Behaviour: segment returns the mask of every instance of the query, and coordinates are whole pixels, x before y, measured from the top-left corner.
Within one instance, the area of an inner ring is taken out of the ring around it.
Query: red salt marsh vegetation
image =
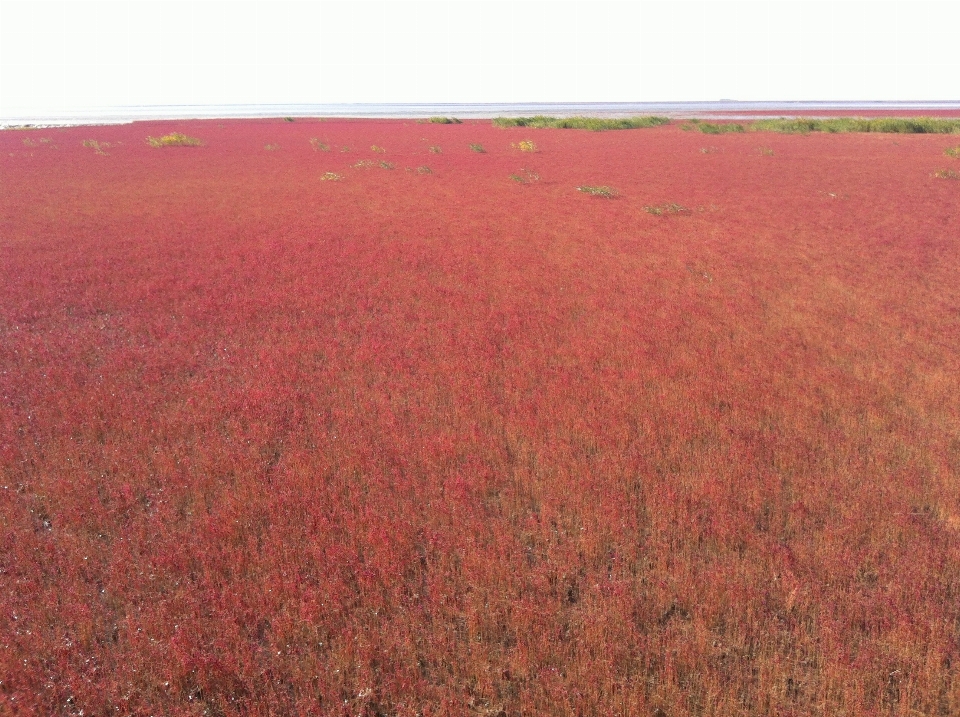
[[[672,125],[614,132],[389,121],[263,121],[157,123],[0,132],[0,713],[18,715],[793,715],[957,715],[960,708],[960,184],[936,173],[960,170],[956,135],[702,133]],[[201,143],[159,141],[175,134]]]

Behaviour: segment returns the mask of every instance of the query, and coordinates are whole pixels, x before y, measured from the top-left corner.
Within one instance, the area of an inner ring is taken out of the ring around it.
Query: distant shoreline
[[[491,103],[479,104],[427,103],[387,104],[207,105],[122,107],[94,109],[71,112],[43,112],[0,116],[0,128],[70,126],[121,124],[139,121],[225,119],[314,118],[371,119],[420,119],[435,116],[447,116],[476,120],[491,119],[498,116],[528,116],[532,115],[618,117],[645,115],[661,115],[677,119],[690,118],[743,120],[768,117],[908,116],[960,117],[960,101],[894,102],[752,102],[718,101],[712,102],[583,103]]]

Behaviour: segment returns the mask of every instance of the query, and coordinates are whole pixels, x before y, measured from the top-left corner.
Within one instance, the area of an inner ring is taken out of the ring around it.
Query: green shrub
[[[443,124],[462,124],[461,120],[455,118],[445,117],[441,117],[431,117],[429,120],[430,123]]]
[[[950,157],[955,158],[960,158],[960,146],[957,147],[949,148],[944,151],[944,154]]]
[[[482,144],[476,143],[474,144],[470,144],[469,146],[472,151],[479,153],[485,153],[485,149],[483,148]]]

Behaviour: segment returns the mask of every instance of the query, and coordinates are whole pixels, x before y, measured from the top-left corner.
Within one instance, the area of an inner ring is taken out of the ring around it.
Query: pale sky
[[[70,2],[0,2],[0,117],[136,105],[435,102],[634,102],[722,100],[960,100],[960,2],[695,1],[691,2],[517,1],[412,2],[405,0],[342,2]]]

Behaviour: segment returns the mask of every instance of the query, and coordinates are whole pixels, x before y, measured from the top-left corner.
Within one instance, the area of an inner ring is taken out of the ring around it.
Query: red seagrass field
[[[957,715],[960,710],[960,191],[957,135],[704,133],[677,125],[611,132],[388,120],[277,120],[150,123],[0,131],[0,715],[678,716]],[[146,140],[175,133],[198,138],[199,146],[151,146]]]

